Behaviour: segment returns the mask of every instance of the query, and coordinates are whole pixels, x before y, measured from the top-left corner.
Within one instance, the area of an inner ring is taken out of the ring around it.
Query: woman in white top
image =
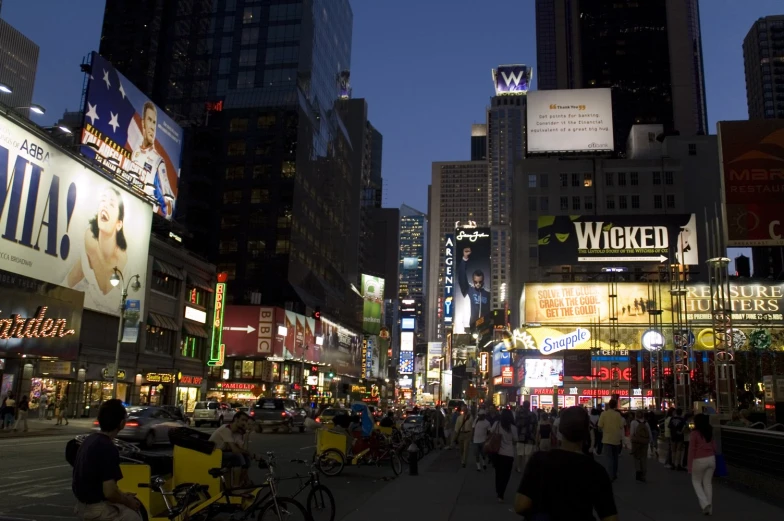
[[[490,422],[486,419],[486,413],[484,409],[479,409],[478,417],[476,419],[473,426],[473,437],[472,441],[474,448],[477,472],[487,468],[487,463],[484,452],[484,445],[487,439],[491,426]]]
[[[491,434],[501,434],[501,442],[499,450],[495,457],[494,463],[495,469],[495,479],[496,491],[498,502],[503,502],[504,494],[510,478],[516,453],[515,446],[518,436],[517,428],[514,424],[514,416],[510,410],[504,409],[501,413],[499,421],[491,428]]]

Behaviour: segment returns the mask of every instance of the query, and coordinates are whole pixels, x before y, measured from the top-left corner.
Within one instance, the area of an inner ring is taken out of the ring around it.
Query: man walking
[[[622,446],[622,442],[621,435],[624,424],[623,419],[617,409],[618,402],[614,399],[611,399],[606,410],[600,415],[598,426],[602,433],[602,438],[605,466],[611,481],[617,480],[618,465],[618,461]]]
[[[684,444],[685,440],[684,431],[687,423],[683,417],[683,410],[678,408],[669,423],[670,437],[670,441],[672,445],[672,469],[682,471],[686,470],[683,464],[684,460]]]

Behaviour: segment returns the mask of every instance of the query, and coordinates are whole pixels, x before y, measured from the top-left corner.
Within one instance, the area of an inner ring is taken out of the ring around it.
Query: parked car
[[[184,415],[182,409],[177,406],[165,405],[160,407],[163,409],[175,418],[175,419],[183,421],[186,425],[190,423],[190,419]]]
[[[303,409],[298,407],[296,402],[292,400],[276,398],[260,398],[250,410],[249,414],[262,429],[268,428],[276,432],[281,428],[285,428],[292,432],[297,429],[301,432],[305,430],[304,423],[308,413]]]
[[[162,407],[150,406],[135,406],[127,408],[128,416],[125,427],[118,433],[117,438],[124,441],[141,443],[147,448],[162,442],[169,443],[169,431],[173,429],[186,426],[185,422],[175,418]],[[94,424],[94,431],[101,430],[96,420]]]
[[[235,404],[231,405],[227,403],[214,401],[200,401],[195,404],[193,415],[193,422],[195,427],[199,427],[203,424],[210,424],[217,427],[224,423],[230,423],[236,413],[236,408],[241,406],[241,404]]]

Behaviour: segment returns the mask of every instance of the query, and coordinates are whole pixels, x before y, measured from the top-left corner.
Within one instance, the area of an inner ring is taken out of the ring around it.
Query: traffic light
[[[329,379],[330,378],[333,378],[334,376],[334,374],[331,370],[328,374]]]

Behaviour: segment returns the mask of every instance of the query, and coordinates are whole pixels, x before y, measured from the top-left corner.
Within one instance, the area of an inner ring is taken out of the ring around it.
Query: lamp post
[[[126,285],[123,274],[117,267],[113,267],[113,273],[110,278],[110,282],[113,287],[121,286],[122,292],[121,296],[120,315],[117,340],[113,375],[112,398],[117,399],[117,389],[118,371],[120,352],[124,323],[124,313],[126,309],[126,302],[129,287],[135,292],[141,288],[140,277],[138,274],[131,277]]]

